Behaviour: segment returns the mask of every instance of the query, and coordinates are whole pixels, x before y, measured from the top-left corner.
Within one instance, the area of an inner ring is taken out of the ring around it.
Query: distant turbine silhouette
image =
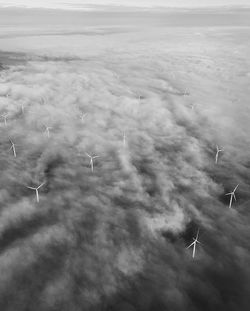
[[[123,142],[124,148],[126,145],[126,134],[127,133],[123,132]]]
[[[2,114],[1,116],[4,120],[5,127],[7,124],[7,120],[8,114],[6,113],[7,114]]]
[[[94,168],[93,159],[100,157],[98,156],[92,156],[87,153],[86,154],[90,159],[90,164],[92,172],[93,172]]]
[[[224,195],[230,195],[229,209],[230,208],[232,207],[233,198],[236,202],[236,198],[235,193],[239,185],[240,184],[237,184],[233,191],[226,194]]]
[[[13,154],[15,158],[16,156],[16,152],[15,145],[11,139],[9,139],[9,140],[11,144],[11,146],[9,150],[13,150]]]
[[[38,204],[39,202],[39,194],[38,190],[46,183],[44,181],[43,183],[38,186],[39,187],[35,187],[25,186],[28,188],[32,190],[35,190],[36,192],[36,199]]]
[[[219,154],[222,150],[223,149],[219,149],[218,145],[216,145],[216,152],[215,161],[216,165],[218,162],[218,158]]]
[[[196,245],[197,243],[201,244],[199,240],[198,242],[199,230],[199,228],[197,232],[196,238],[193,238],[194,241],[187,247],[187,249],[193,246],[193,250],[192,255],[193,259],[195,256],[196,249]]]
[[[21,111],[23,115],[24,113],[24,104],[22,102],[21,107]]]
[[[182,95],[185,96],[187,96],[191,94],[189,93],[187,87]]]
[[[45,132],[47,133],[47,137],[50,138],[50,130],[54,127],[45,126]]]
[[[82,113],[80,117],[81,121],[82,121],[82,123],[87,115],[87,113]]]

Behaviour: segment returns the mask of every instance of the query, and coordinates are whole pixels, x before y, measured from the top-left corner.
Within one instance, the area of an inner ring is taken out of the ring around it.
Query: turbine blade
[[[38,186],[37,189],[41,188],[45,183],[44,181],[43,183]]]
[[[185,248],[187,249],[191,247],[191,246],[195,244],[195,242],[193,242],[187,247]]]
[[[235,187],[233,192],[235,192],[239,185],[238,183],[236,187]]]
[[[196,241],[198,239],[199,233],[199,229],[198,229],[196,237]]]

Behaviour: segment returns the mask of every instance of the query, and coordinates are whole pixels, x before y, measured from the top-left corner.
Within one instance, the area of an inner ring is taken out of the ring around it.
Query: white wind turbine
[[[5,127],[7,124],[7,120],[8,114],[6,113],[7,114],[2,114],[1,116],[4,120]]]
[[[46,104],[47,99],[43,97],[41,97],[41,104],[44,105]]]
[[[44,181],[43,183],[38,186],[39,187],[35,187],[25,186],[28,188],[32,190],[35,190],[36,192],[36,199],[38,204],[39,202],[39,194],[38,190],[46,183]]]
[[[90,159],[90,164],[92,172],[93,172],[94,168],[93,159],[100,157],[98,156],[92,156],[87,153],[86,154]]]
[[[189,94],[188,89],[186,87],[184,92],[183,95],[184,96],[188,96]]]
[[[233,191],[226,194],[224,195],[230,195],[229,209],[230,208],[232,207],[233,198],[236,202],[236,198],[235,193],[239,185],[240,184],[237,184]]]
[[[123,142],[124,148],[126,145],[126,134],[127,133],[123,132]]]
[[[47,135],[48,138],[50,138],[50,130],[54,128],[53,127],[45,126],[45,131]]]
[[[87,115],[87,113],[82,113],[80,117],[81,121],[82,121],[82,123]]]
[[[216,145],[216,151],[215,162],[217,165],[218,161],[218,157],[220,152],[224,150],[223,149],[219,149],[218,145]]]
[[[196,250],[196,245],[197,243],[200,244],[202,243],[199,241],[198,240],[199,232],[199,228],[197,232],[196,238],[193,238],[194,241],[187,247],[187,249],[193,246],[193,251],[192,256],[194,259]]]
[[[24,113],[24,104],[22,102],[21,107],[21,111],[23,115]]]
[[[191,106],[191,110],[194,110],[195,106],[192,102]]]
[[[12,150],[13,152],[14,157],[16,157],[16,150],[15,145],[11,139],[9,139],[9,140],[11,144],[11,146],[9,150]]]

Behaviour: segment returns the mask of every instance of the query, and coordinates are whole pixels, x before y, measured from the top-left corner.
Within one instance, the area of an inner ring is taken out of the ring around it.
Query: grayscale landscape
[[[191,8],[154,8],[103,6],[92,6],[85,10],[72,10],[0,7],[0,311],[184,311],[249,311],[250,283],[250,68],[250,7]]]

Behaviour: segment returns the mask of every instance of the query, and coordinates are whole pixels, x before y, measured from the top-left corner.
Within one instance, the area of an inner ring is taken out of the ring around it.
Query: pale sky
[[[0,7],[17,6],[32,8],[51,8],[74,9],[83,9],[87,5],[114,5],[148,7],[154,6],[175,7],[200,7],[213,6],[236,5],[250,5],[250,0],[0,0]]]

